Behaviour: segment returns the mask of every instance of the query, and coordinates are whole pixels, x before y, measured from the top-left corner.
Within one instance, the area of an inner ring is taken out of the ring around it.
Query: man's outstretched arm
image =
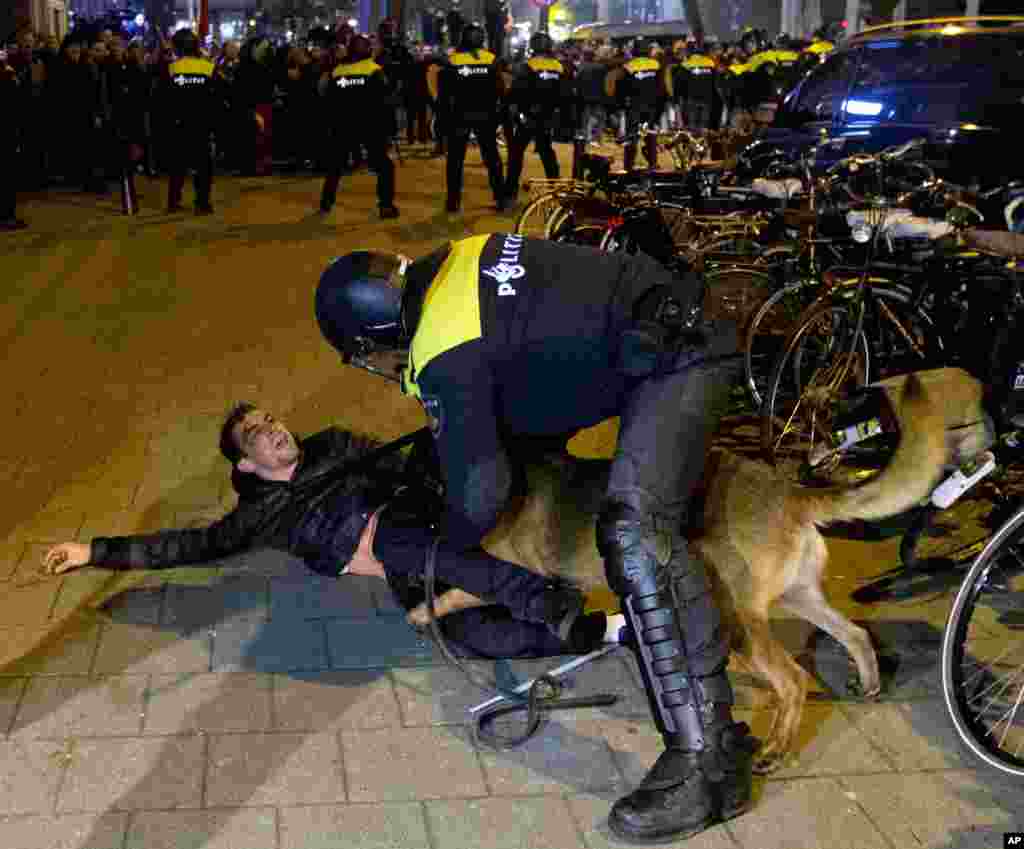
[[[216,522],[204,528],[164,530],[156,533],[113,537],[96,537],[90,543],[66,542],[53,547],[44,555],[43,562],[47,570],[54,574],[60,574],[85,565],[93,565],[117,569],[145,568],[156,569],[202,562],[236,553],[249,545],[259,517],[257,511],[240,506]]]

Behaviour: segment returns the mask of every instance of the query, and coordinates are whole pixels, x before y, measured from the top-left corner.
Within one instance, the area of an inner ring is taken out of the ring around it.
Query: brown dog
[[[896,408],[902,437],[893,459],[883,472],[859,487],[804,488],[781,477],[770,466],[718,449],[711,450],[704,477],[704,508],[702,525],[690,535],[690,554],[704,559],[735,659],[770,686],[778,702],[776,716],[757,760],[756,771],[769,772],[781,765],[794,742],[807,692],[809,676],[772,634],[768,610],[777,603],[789,613],[824,630],[843,645],[856,665],[863,694],[874,697],[880,690],[879,667],[869,635],[828,604],[821,587],[828,554],[819,527],[841,520],[878,519],[906,511],[928,495],[940,476],[947,453],[946,417],[937,400],[939,392],[928,392],[916,376],[906,379]],[[603,563],[596,549],[594,521],[607,478],[608,462],[572,460],[529,468],[530,495],[512,508],[484,544],[489,553],[546,574],[561,574],[588,590],[606,587]],[[438,616],[487,603],[457,588],[442,595],[434,604]],[[413,624],[427,624],[423,604],[408,615]]]

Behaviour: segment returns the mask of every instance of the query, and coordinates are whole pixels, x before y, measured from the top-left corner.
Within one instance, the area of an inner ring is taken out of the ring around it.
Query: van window
[[[856,53],[852,51],[845,51],[832,56],[824,63],[813,70],[805,80],[794,103],[781,110],[777,121],[778,125],[794,128],[806,123],[831,121],[839,112],[851,81],[856,63]]]
[[[1013,109],[1024,93],[1024,34],[992,34],[945,37],[935,36],[871,42],[864,45],[862,60],[844,110],[849,123],[916,123],[934,125],[965,123],[1004,124],[1020,112]]]

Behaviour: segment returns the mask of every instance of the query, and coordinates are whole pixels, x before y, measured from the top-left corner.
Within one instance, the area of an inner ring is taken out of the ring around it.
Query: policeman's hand
[[[254,112],[255,121],[259,131],[263,132],[265,128],[265,123],[264,119],[258,112]]]
[[[58,575],[88,564],[91,558],[91,544],[84,544],[72,542],[66,542],[53,547],[43,556],[43,565],[48,573]]]

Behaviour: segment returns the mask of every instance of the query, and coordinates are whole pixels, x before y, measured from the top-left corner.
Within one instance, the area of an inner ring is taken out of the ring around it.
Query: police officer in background
[[[624,168],[631,171],[635,163],[637,150],[637,135],[640,125],[646,123],[653,131],[656,127],[662,101],[671,95],[671,80],[662,70],[660,61],[646,57],[635,57],[607,73],[605,83],[606,93],[626,115],[626,143],[624,147]],[[657,137],[652,134],[645,137],[643,153],[651,169],[657,166]]]
[[[503,87],[494,54],[484,49],[485,33],[480,25],[472,24],[464,28],[459,50],[450,56],[438,75],[438,103],[442,125],[447,137],[447,154],[446,171],[447,193],[446,209],[450,213],[458,212],[461,206],[465,156],[470,132],[475,135],[488,175],[496,206],[499,211],[505,209],[503,169],[496,142],[499,111],[498,106]]]
[[[27,223],[17,217],[16,212],[19,166],[20,123],[24,116],[24,96],[22,85],[15,68],[9,61],[7,50],[0,44],[0,108],[10,122],[0,134],[0,232],[24,229]]]
[[[506,29],[509,25],[509,5],[508,0],[485,0],[484,5],[488,47],[500,61],[505,55],[505,45]]]
[[[508,99],[513,109],[513,114],[522,116],[513,122],[513,134],[510,140],[506,197],[509,203],[515,203],[526,150],[531,141],[535,141],[535,148],[548,179],[557,179],[559,175],[559,164],[552,145],[557,110],[564,103],[568,103],[568,73],[563,63],[554,57],[554,44],[548,33],[534,33],[530,40],[531,58],[515,66]]]
[[[736,326],[701,320],[702,283],[696,273],[678,279],[647,255],[614,254],[510,234],[485,234],[449,243],[415,262],[376,253],[377,270],[370,274],[366,262],[338,261],[323,274],[317,293],[317,317],[326,339],[341,352],[353,350],[361,338],[378,350],[408,349],[402,391],[419,399],[432,424],[445,485],[446,511],[441,524],[444,544],[455,550],[473,550],[496,523],[513,487],[507,437],[529,436],[569,437],[577,430],[620,415],[621,429],[597,526],[597,544],[610,588],[619,596],[629,644],[636,654],[651,711],[666,748],[638,788],[614,804],[608,822],[615,836],[643,843],[689,836],[751,808],[752,760],[758,743],[732,715],[733,693],[726,671],[729,648],[703,561],[690,553],[680,528],[689,497],[702,476],[708,448],[739,366]]]
[[[682,63],[682,67],[686,82],[684,105],[684,126],[690,129],[703,130],[717,128],[717,118],[714,107],[719,98],[717,92],[717,72],[716,63],[694,42],[687,49],[687,54]]]
[[[394,166],[388,154],[389,140],[394,128],[394,105],[390,95],[390,86],[382,68],[371,58],[373,50],[369,39],[362,35],[354,35],[348,43],[346,60],[334,69],[328,82],[328,94],[332,139],[327,152],[328,164],[320,202],[320,214],[327,215],[334,206],[342,169],[350,154],[355,158],[360,147],[365,147],[370,167],[376,172],[379,214],[382,219],[398,218],[400,212],[394,204]]]
[[[178,59],[169,66],[168,75],[163,83],[165,108],[164,113],[168,121],[167,154],[169,177],[168,213],[180,211],[185,178],[189,168],[194,168],[195,213],[199,215],[213,214],[210,198],[213,175],[211,133],[215,125],[219,100],[215,91],[214,64],[201,56],[199,40],[191,29],[180,29],[172,38]]]

